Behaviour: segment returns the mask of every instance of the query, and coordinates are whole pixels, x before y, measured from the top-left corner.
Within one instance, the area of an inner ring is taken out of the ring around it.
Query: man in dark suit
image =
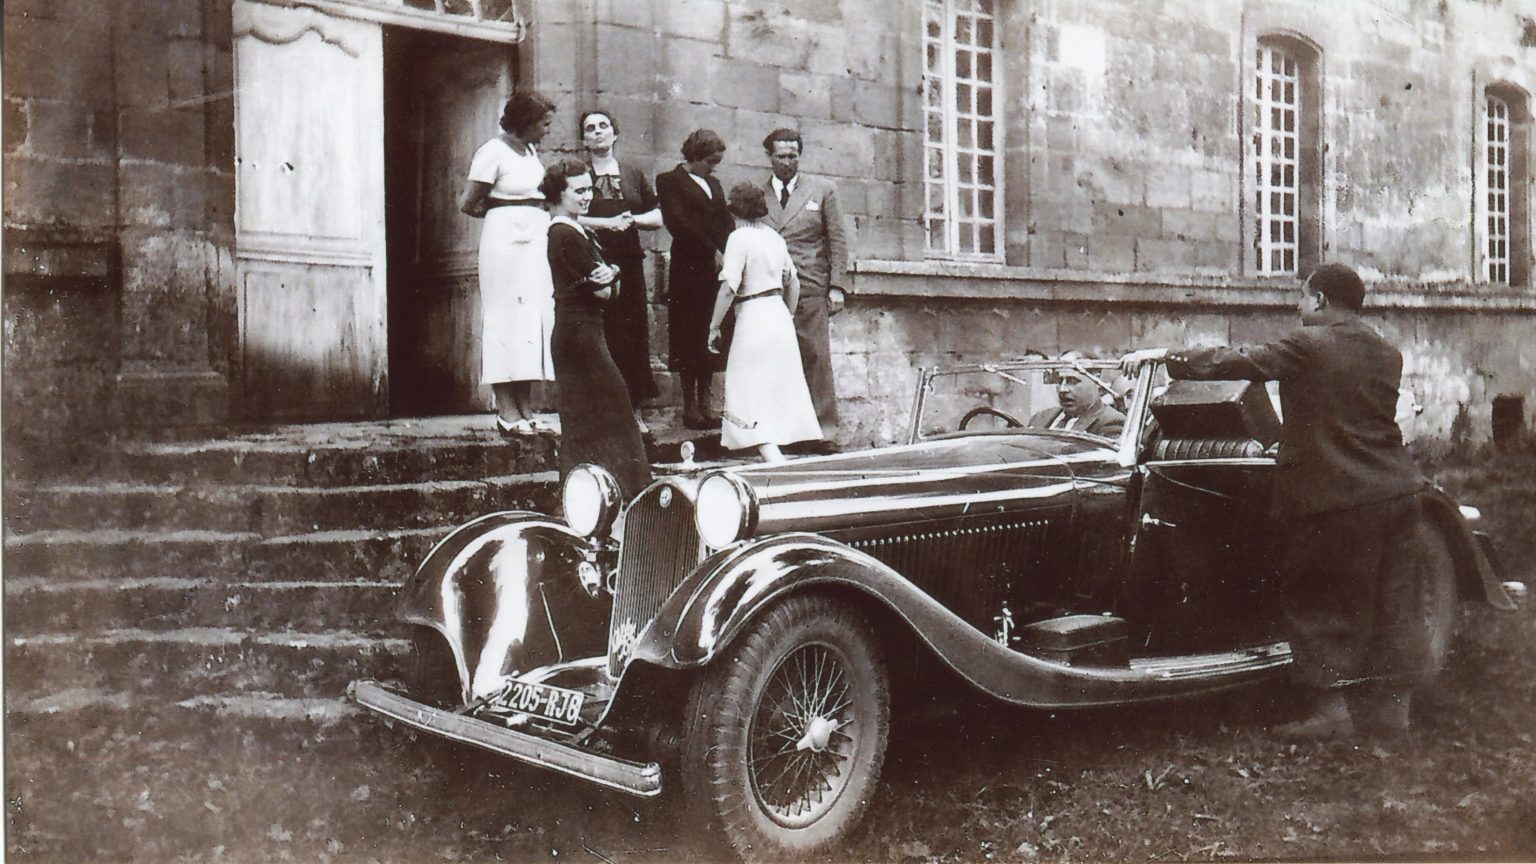
[[[842,310],[847,279],[847,241],[836,189],[830,181],[801,174],[798,166],[804,144],[798,131],[782,127],[771,132],[762,143],[772,163],[772,175],[762,183],[770,211],[763,221],[783,236],[799,276],[801,291],[794,317],[802,363],[825,442],[835,441],[838,416],[829,345],[829,317]]]
[[[1126,418],[1123,414],[1103,401],[1103,392],[1095,382],[1076,370],[1066,369],[1056,375],[1056,393],[1059,405],[1055,408],[1048,408],[1032,415],[1027,425],[1032,428],[1076,431],[1113,438],[1119,437]]]
[[[1426,653],[1402,598],[1413,593],[1421,525],[1419,493],[1426,481],[1404,448],[1395,413],[1402,368],[1401,354],[1360,319],[1365,290],[1361,277],[1344,265],[1328,264],[1316,269],[1303,283],[1299,310],[1302,327],[1276,341],[1253,346],[1145,350],[1121,358],[1126,368],[1163,357],[1173,378],[1278,381],[1283,421],[1273,492],[1273,514],[1282,524],[1280,569],[1284,614],[1290,627],[1296,679],[1315,696],[1309,716],[1274,730],[1285,737],[1318,739],[1353,735],[1356,719],[1388,732],[1406,732],[1412,688],[1426,670]],[[1367,685],[1353,689],[1354,713],[1344,691],[1355,683]]]

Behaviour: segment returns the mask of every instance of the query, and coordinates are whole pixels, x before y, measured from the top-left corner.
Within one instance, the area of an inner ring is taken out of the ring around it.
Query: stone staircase
[[[98,715],[101,711],[156,715],[214,712],[222,717],[331,723],[353,712],[343,699],[346,682],[358,677],[390,677],[409,642],[393,618],[393,593],[436,541],[467,518],[501,509],[530,508],[550,512],[557,506],[554,435],[503,440],[484,417],[295,426],[212,441],[122,444],[87,475],[12,479],[6,484],[4,549],[5,709],[12,723]]]

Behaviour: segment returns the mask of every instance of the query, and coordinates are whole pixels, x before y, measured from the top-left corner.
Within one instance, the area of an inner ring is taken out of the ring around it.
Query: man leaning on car
[[[1280,567],[1284,614],[1291,633],[1295,679],[1315,697],[1307,717],[1274,729],[1282,738],[1317,739],[1353,736],[1356,721],[1377,731],[1400,734],[1408,729],[1410,697],[1429,660],[1406,634],[1414,593],[1410,580],[1423,545],[1413,540],[1421,529],[1420,493],[1426,480],[1407,454],[1395,416],[1402,366],[1402,355],[1360,318],[1366,288],[1355,270],[1339,264],[1324,264],[1303,280],[1299,305],[1301,327],[1275,341],[1244,347],[1149,349],[1126,354],[1121,364],[1129,370],[1148,360],[1165,359],[1170,376],[1181,379],[1278,381],[1283,420],[1273,493],[1272,512],[1282,526]]]

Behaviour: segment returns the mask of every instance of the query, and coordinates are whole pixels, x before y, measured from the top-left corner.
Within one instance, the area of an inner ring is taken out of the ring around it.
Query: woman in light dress
[[[546,251],[549,219],[539,187],[546,173],[535,146],[545,137],[552,121],[555,104],[534,92],[524,91],[515,93],[506,104],[500,122],[503,132],[480,147],[474,156],[460,201],[461,212],[484,219],[479,248],[478,269],[481,313],[482,383],[490,384],[495,398],[498,430],[504,435],[526,434],[551,428],[533,416],[532,382],[555,378],[550,342],[554,321],[553,291]]]
[[[780,445],[821,438],[821,432],[801,363],[792,314],[799,296],[799,279],[782,236],[761,221],[768,211],[762,187],[744,182],[731,188],[728,205],[738,224],[726,242],[718,292],[708,330],[710,350],[719,351],[722,324],[728,311],[735,310],[735,325],[725,369],[725,408],[722,421],[722,445],[730,450],[756,447],[765,461],[782,461]]]

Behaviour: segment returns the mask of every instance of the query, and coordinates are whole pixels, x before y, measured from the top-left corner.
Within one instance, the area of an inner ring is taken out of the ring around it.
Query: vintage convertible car
[[[925,371],[921,376],[907,444],[859,452],[714,468],[684,464],[624,503],[611,476],[594,465],[576,469],[563,484],[563,520],[532,512],[497,512],[464,525],[438,544],[401,593],[403,615],[424,637],[410,682],[357,681],[348,690],[356,703],[400,723],[637,796],[654,796],[674,784],[746,859],[783,860],[834,843],[860,818],[880,773],[893,703],[899,708],[970,688],[1014,705],[1059,709],[1172,699],[1267,680],[1284,672],[1291,654],[1278,623],[1268,501],[1280,420],[1264,387],[1246,382],[1170,382],[1156,363],[1127,380],[1109,362],[1024,360]],[[1417,577],[1421,638],[1443,660],[1463,599],[1509,608],[1486,540],[1468,525],[1477,513],[1429,491],[1427,558]],[[1052,383],[1069,369],[1087,377],[1128,416],[1118,438],[1027,427],[1031,414],[1057,403]]]

